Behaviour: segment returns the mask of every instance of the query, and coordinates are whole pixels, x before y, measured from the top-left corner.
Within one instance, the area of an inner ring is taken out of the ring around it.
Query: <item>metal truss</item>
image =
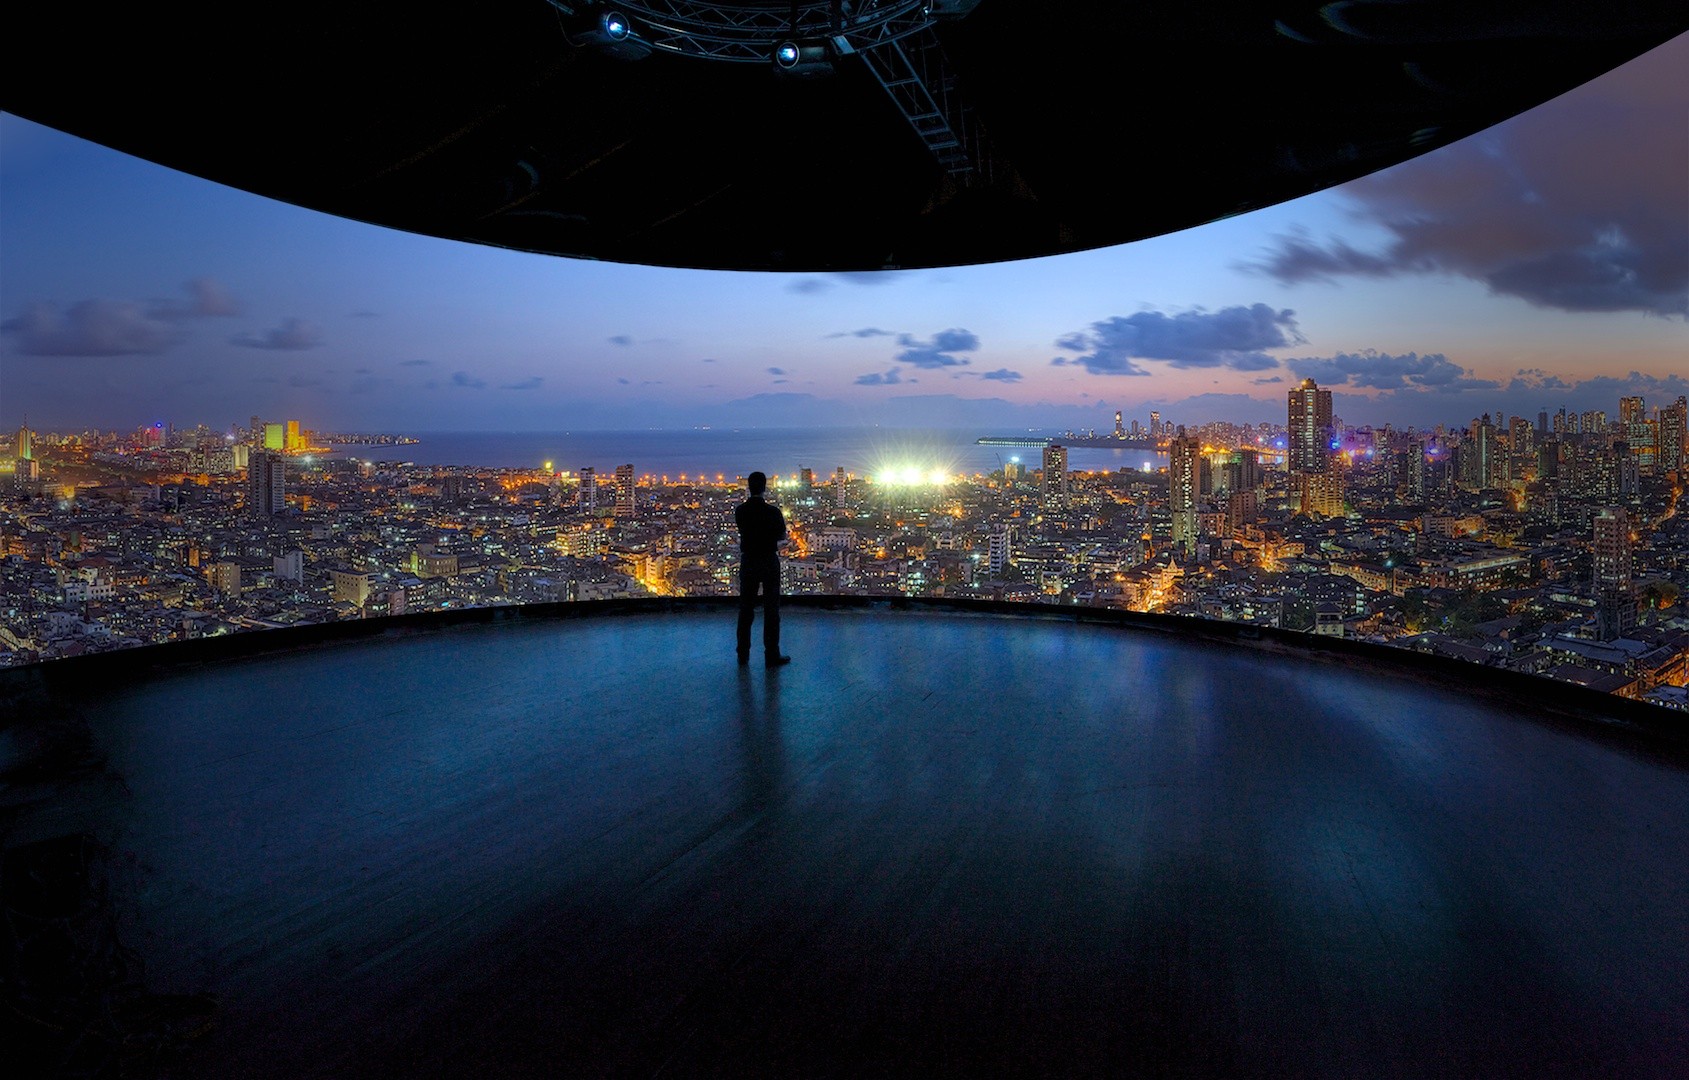
[[[933,156],[952,175],[966,180],[988,168],[989,158],[984,154],[982,133],[972,111],[964,106],[937,39],[928,26],[919,32],[862,53],[866,65]]]
[[[707,60],[769,64],[776,47],[787,41],[826,43],[835,58],[858,54],[936,160],[953,176],[965,182],[990,169],[979,126],[961,100],[932,26],[943,18],[965,16],[974,2],[933,3],[929,0],[797,0],[793,3],[713,3],[702,0],[618,0],[613,6],[632,22],[636,38],[653,49]],[[566,15],[579,16],[612,6],[599,0],[547,0]]]
[[[933,20],[925,0],[801,0],[794,4],[710,3],[697,0],[631,0],[614,5],[635,24],[638,38],[656,50],[713,60],[746,63],[769,63],[775,46],[787,40],[827,41],[840,56],[875,48],[930,26]],[[549,0],[556,7],[572,15],[601,6],[584,0]]]

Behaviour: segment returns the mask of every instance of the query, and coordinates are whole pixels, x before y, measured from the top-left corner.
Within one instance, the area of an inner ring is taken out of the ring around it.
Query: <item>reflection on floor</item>
[[[786,616],[787,669],[737,668],[729,612],[476,626],[238,661],[138,681],[99,698],[93,735],[122,791],[39,811],[103,838],[128,874],[118,922],[156,995],[215,993],[216,1027],[171,1058],[170,1076],[867,1076],[900,1075],[1668,1076],[1689,1062],[1689,769],[1418,684],[1168,637],[1059,622],[950,615],[797,611]]]

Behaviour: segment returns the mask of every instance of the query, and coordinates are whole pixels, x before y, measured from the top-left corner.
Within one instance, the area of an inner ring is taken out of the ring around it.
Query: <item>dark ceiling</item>
[[[0,108],[99,143],[225,184],[337,215],[409,231],[536,252],[660,265],[761,270],[856,270],[988,262],[1093,248],[1170,232],[1320,190],[1449,143],[1542,102],[1689,30],[1689,4],[1670,2],[1416,0],[1249,0],[1239,3],[989,0],[903,40],[906,55],[931,63],[984,135],[953,173],[933,155],[860,53],[836,59],[831,77],[781,78],[772,63],[732,63],[658,51],[629,63],[569,42],[566,0],[487,0],[434,7],[304,0],[285,5],[11,5],[0,21],[10,45]],[[790,11],[790,0],[708,5],[684,0],[645,0],[641,8]],[[892,0],[845,0],[846,13]]]

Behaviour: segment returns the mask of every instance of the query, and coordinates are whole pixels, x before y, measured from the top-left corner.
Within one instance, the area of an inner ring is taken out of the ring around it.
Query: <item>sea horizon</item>
[[[400,460],[422,465],[493,468],[542,469],[549,461],[555,471],[573,471],[590,466],[602,474],[629,463],[640,476],[716,475],[730,480],[757,471],[779,476],[794,475],[806,467],[822,478],[842,467],[857,476],[910,467],[953,474],[989,474],[1016,458],[1033,469],[1041,464],[1039,449],[977,445],[977,439],[990,435],[1057,435],[1058,429],[983,430],[948,428],[829,427],[825,428],[700,428],[570,429],[547,431],[411,431],[399,433],[419,441],[405,444],[341,444],[338,451],[356,456],[365,449],[378,460]],[[1076,465],[1094,468],[1141,468],[1145,462],[1157,464],[1164,455],[1107,448],[1076,448],[1069,452]]]

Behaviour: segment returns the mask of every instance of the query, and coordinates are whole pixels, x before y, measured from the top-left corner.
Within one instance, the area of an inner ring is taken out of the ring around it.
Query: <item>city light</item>
[[[875,476],[875,482],[880,485],[890,487],[946,486],[951,480],[950,474],[942,469],[906,465],[883,470]]]

